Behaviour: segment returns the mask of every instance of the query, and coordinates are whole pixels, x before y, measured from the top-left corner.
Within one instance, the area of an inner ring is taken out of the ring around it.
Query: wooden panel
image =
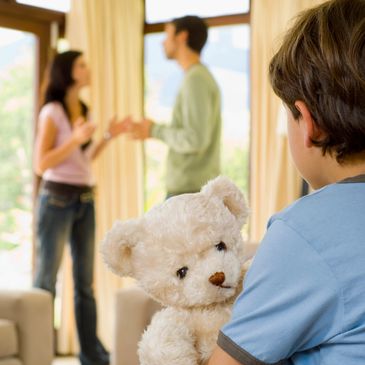
[[[250,24],[250,13],[245,13],[241,14],[228,15],[213,17],[203,18],[207,23],[209,27],[218,26],[230,25],[241,24]],[[163,32],[166,23],[157,23],[151,24],[145,23],[144,30],[144,34],[152,33]]]
[[[7,15],[16,18],[25,18],[29,20],[37,21],[50,22],[55,21],[61,24],[64,22],[65,15],[61,12],[45,9],[27,5],[17,3],[14,1],[0,0],[0,14]]]

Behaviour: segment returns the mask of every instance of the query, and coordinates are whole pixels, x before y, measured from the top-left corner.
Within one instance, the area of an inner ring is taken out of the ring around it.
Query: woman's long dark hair
[[[74,83],[72,76],[72,71],[75,60],[82,55],[82,52],[74,50],[70,50],[62,53],[57,54],[54,58],[49,70],[43,105],[48,103],[57,101],[61,104],[66,114],[70,118],[71,116],[69,111],[65,102],[65,98],[68,88],[72,86]],[[86,119],[88,111],[87,105],[80,100],[82,114]],[[80,146],[83,150],[90,144],[91,140]]]
[[[72,71],[75,60],[82,55],[82,52],[74,50],[70,50],[56,55],[53,60],[48,75],[48,83],[46,87],[44,101],[43,105],[48,103],[57,101],[61,103],[68,117],[70,117],[70,114],[68,110],[65,102],[65,98],[67,90],[70,87],[75,83],[72,77]],[[85,118],[87,115],[88,109],[85,103],[80,100],[82,114]]]

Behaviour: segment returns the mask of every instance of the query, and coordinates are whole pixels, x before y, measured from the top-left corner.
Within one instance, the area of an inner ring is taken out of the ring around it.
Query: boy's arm
[[[214,349],[214,350],[212,355],[207,363],[202,365],[246,365],[237,361],[218,346]]]

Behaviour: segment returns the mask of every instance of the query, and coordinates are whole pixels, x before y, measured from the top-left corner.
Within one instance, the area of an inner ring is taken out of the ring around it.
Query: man
[[[146,118],[139,123],[130,122],[130,129],[135,139],[143,140],[150,137],[162,140],[169,148],[167,162],[166,181],[167,197],[184,193],[198,192],[206,182],[220,173],[220,146],[221,124],[221,105],[219,89],[213,77],[207,68],[200,62],[200,55],[207,39],[207,27],[203,20],[196,16],[187,16],[170,21],[165,27],[166,38],[163,44],[167,59],[174,59],[184,71],[184,78],[175,102],[171,123],[167,125],[158,124]]]

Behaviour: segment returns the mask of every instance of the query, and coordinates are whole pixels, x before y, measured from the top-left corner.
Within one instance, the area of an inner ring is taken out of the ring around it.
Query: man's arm
[[[228,354],[218,346],[216,346],[211,357],[205,365],[244,365],[236,360]]]
[[[178,113],[172,116],[180,121],[179,126],[173,120],[170,125],[154,124],[151,130],[151,136],[158,139],[162,140],[169,148],[178,153],[185,154],[196,154],[206,150],[211,143],[213,132],[216,126],[213,116],[215,108],[215,101],[211,89],[204,79],[201,75],[195,75],[184,82],[183,88],[181,90],[178,103],[179,104]]]

